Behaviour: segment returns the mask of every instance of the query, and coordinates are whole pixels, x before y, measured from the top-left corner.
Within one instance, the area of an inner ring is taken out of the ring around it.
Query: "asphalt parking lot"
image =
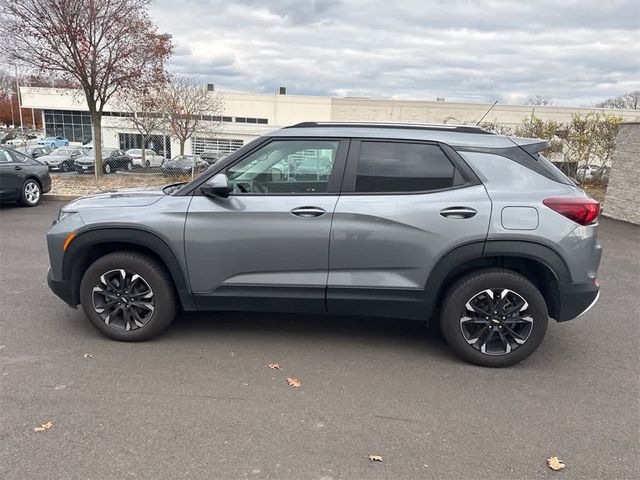
[[[183,315],[158,340],[137,344],[118,343],[104,338],[88,324],[80,310],[72,310],[50,292],[45,279],[48,264],[44,234],[62,204],[48,201],[35,208],[3,207],[0,216],[0,479],[119,479],[123,478],[292,479],[484,479],[591,478],[626,479],[640,476],[640,227],[603,219],[600,236],[605,248],[600,277],[602,289],[600,302],[584,317],[564,324],[551,323],[545,342],[534,356],[510,369],[486,369],[465,364],[451,354],[438,334],[412,321],[284,315],[232,314]],[[557,455],[567,464],[565,471],[553,472],[546,467],[546,458]],[[284,380],[289,376],[301,378],[301,388],[290,388]],[[34,433],[33,427],[50,420],[54,428]],[[269,362],[281,362],[284,371],[268,369]],[[382,455],[383,463],[368,461],[369,454]]]

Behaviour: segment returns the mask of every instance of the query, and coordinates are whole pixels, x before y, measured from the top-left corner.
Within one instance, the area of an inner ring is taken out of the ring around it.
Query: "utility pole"
[[[21,101],[20,97],[19,84],[18,73],[17,64],[14,64],[15,68],[16,82],[16,91],[18,99],[18,106],[20,122],[20,126],[21,132],[23,129],[23,119],[21,107]]]

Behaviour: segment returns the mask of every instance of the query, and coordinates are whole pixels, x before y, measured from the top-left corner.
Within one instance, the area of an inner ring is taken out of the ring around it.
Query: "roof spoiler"
[[[514,144],[520,147],[528,153],[533,155],[539,152],[547,149],[551,147],[551,145],[549,141],[531,138],[513,137],[508,137]]]

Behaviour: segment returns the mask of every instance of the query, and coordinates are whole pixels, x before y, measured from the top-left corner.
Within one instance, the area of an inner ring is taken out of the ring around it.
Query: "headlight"
[[[72,215],[78,213],[74,211],[66,211],[60,210],[58,216],[57,221],[58,223],[63,221],[66,218]]]

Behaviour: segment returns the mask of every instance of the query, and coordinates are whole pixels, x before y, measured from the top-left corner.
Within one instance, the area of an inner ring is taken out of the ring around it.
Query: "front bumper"
[[[587,282],[589,283],[571,284],[560,289],[559,307],[556,320],[560,322],[571,320],[584,314],[595,305],[599,298],[599,286],[594,282]]]
[[[77,303],[74,302],[73,297],[71,290],[70,284],[67,282],[55,280],[50,267],[47,274],[47,282],[49,287],[55,295],[62,299],[66,303],[73,308],[77,308]]]

